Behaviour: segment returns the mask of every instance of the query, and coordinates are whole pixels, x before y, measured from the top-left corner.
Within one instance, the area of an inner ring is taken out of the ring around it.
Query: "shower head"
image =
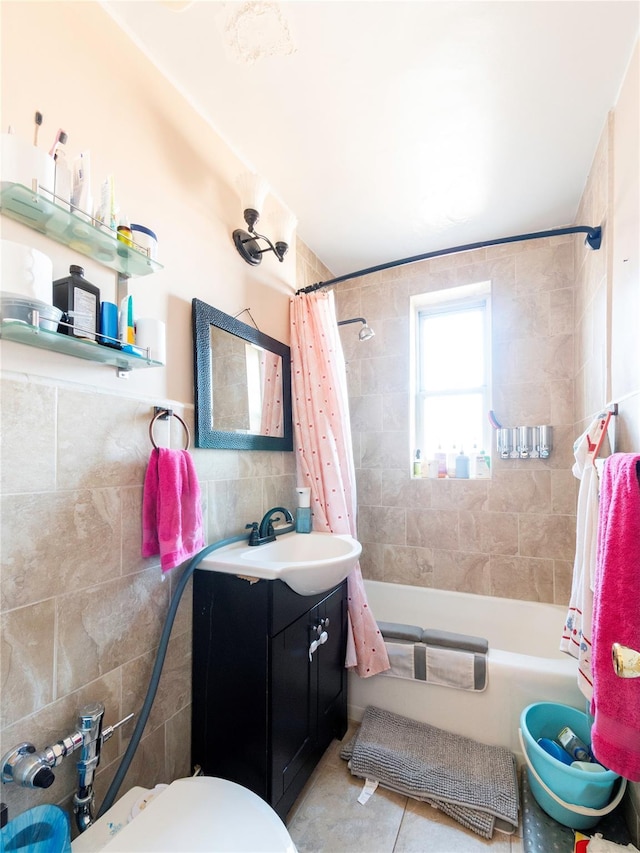
[[[373,337],[375,333],[371,327],[365,322],[359,333],[359,340],[364,341],[368,340]]]
[[[367,323],[366,319],[361,317],[349,319],[348,320],[338,321],[337,325],[340,326],[359,322],[363,324],[358,336],[360,341],[366,341],[373,337],[375,333]]]

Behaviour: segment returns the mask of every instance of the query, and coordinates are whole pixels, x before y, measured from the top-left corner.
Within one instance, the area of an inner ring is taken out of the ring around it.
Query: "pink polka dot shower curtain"
[[[298,486],[310,487],[314,530],[356,535],[356,489],[344,358],[339,335],[332,291],[296,295],[291,301],[292,398]],[[388,656],[374,616],[369,609],[360,568],[358,563],[348,578],[348,619],[349,623],[346,664],[364,678],[389,669]]]
[[[284,435],[283,401],[281,391],[282,385],[281,356],[264,350],[261,354],[260,366],[262,381],[262,412],[260,430],[261,435],[280,437]]]

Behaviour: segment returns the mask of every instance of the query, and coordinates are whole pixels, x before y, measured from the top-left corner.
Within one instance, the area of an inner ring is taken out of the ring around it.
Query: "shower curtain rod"
[[[593,227],[587,226],[573,226],[571,227],[555,229],[473,243],[425,253],[389,262],[343,275],[323,282],[319,282],[296,291],[296,295],[304,293],[310,293],[322,288],[332,286],[345,281],[380,271],[437,257],[476,249],[508,243],[578,233],[586,233],[585,243],[595,250],[599,249],[601,245],[602,230],[600,226]]]

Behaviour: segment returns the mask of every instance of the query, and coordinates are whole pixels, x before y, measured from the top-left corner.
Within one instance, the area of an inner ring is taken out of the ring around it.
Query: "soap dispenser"
[[[312,528],[310,501],[310,488],[299,487],[295,489],[298,496],[298,505],[296,515],[296,532],[301,533],[310,533]]]

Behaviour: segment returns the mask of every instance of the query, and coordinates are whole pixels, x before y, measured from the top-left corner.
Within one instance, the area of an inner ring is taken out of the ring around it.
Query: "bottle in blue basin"
[[[592,760],[589,748],[577,736],[569,726],[562,728],[557,737],[559,742],[572,758],[573,761],[580,761],[589,762]]]

